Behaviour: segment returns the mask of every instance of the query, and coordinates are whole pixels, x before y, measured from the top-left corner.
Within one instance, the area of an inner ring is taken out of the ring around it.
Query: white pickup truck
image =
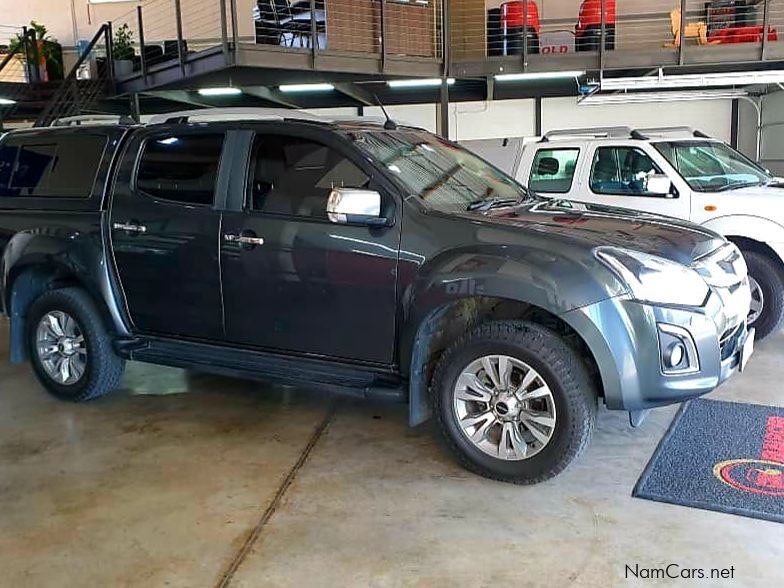
[[[633,209],[686,219],[722,234],[739,246],[747,261],[753,297],[749,323],[756,328],[758,338],[762,338],[779,329],[784,319],[784,183],[724,143],[687,128],[645,129],[633,130],[626,127],[554,131],[545,135],[540,141],[523,145],[515,164],[515,176],[518,181],[545,196]]]

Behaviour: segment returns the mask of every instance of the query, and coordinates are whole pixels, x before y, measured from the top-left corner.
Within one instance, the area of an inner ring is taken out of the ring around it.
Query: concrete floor
[[[628,427],[626,415],[601,410],[597,434],[588,452],[563,475],[538,487],[518,487],[485,480],[461,470],[440,445],[431,426],[407,429],[404,407],[337,401],[302,391],[142,365],[130,364],[122,391],[93,403],[72,406],[51,399],[40,389],[27,366],[13,366],[0,360],[0,586],[23,586],[483,586],[503,582],[516,586],[597,586],[636,585],[624,577],[624,564],[652,567],[675,563],[685,567],[736,567],[732,586],[783,585],[784,526],[775,523],[635,499],[629,493],[675,411],[660,409],[635,432]],[[780,379],[784,335],[759,346],[747,372],[731,381],[712,397],[784,406]],[[7,358],[6,325],[0,318],[0,357]],[[657,585],[652,579],[638,585]]]

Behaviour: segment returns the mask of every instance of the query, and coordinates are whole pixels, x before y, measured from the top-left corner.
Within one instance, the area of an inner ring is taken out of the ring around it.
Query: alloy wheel
[[[751,300],[750,311],[747,319],[747,323],[750,327],[759,319],[762,314],[764,305],[764,294],[760,285],[753,277],[749,276],[749,284],[751,292]]]
[[[87,366],[87,349],[85,339],[77,322],[68,314],[62,311],[51,311],[44,315],[39,322],[36,333],[36,349],[40,363],[47,375],[58,384],[68,386],[78,383],[85,374]]]
[[[490,355],[474,360],[463,369],[455,385],[453,393],[453,409],[459,425],[466,438],[476,447],[488,455],[508,461],[518,461],[531,458],[544,449],[553,437],[556,424],[556,413],[555,402],[551,389],[540,374],[529,365],[515,358],[503,355]]]

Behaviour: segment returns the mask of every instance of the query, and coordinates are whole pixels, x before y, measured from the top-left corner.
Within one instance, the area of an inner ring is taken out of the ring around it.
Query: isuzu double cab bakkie
[[[10,318],[11,361],[30,361],[43,386],[59,399],[87,401],[117,388],[127,359],[407,402],[412,426],[435,415],[446,443],[465,467],[484,476],[520,483],[538,483],[562,471],[585,447],[593,431],[598,400],[611,409],[629,411],[635,424],[647,409],[705,395],[745,365],[755,340],[746,323],[750,300],[746,266],[736,246],[710,230],[664,218],[537,197],[491,165],[454,144],[418,129],[387,122],[325,120],[294,112],[243,111],[232,115],[198,111],[157,118],[143,126],[87,126],[13,131],[0,140],[0,290],[4,311]]]

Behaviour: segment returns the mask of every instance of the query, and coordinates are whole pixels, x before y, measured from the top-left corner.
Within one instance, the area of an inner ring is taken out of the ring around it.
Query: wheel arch
[[[43,294],[49,291],[69,287],[77,287],[85,291],[95,303],[107,327],[111,328],[113,324],[111,314],[99,292],[87,281],[82,278],[70,268],[50,262],[19,264],[10,269],[5,279],[4,300],[6,312],[10,319],[10,359],[12,363],[21,363],[29,360],[26,342],[27,320],[28,311],[32,303]]]
[[[549,328],[561,336],[571,348],[577,350],[593,379],[598,390],[603,394],[602,381],[597,362],[591,349],[579,334],[565,321],[552,312],[536,304],[497,296],[468,296],[443,303],[430,309],[419,323],[410,352],[407,356],[409,363],[401,366],[409,375],[409,425],[415,426],[428,420],[432,414],[432,404],[430,396],[430,385],[438,359],[455,339],[476,325],[489,320],[526,320]]]

